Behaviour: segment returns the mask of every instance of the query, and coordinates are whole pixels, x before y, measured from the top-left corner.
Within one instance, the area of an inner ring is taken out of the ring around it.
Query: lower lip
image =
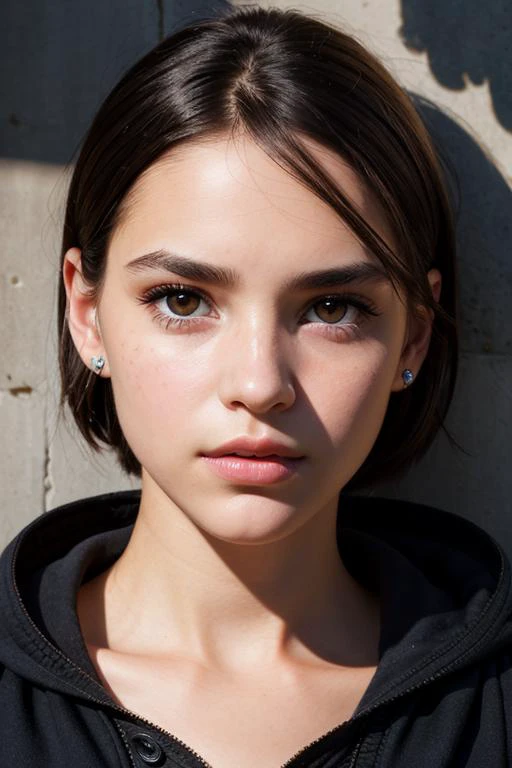
[[[225,455],[218,457],[202,457],[216,474],[226,480],[232,480],[248,484],[271,484],[280,482],[290,478],[296,473],[302,458],[285,458],[280,456],[259,458],[252,457],[250,458]]]

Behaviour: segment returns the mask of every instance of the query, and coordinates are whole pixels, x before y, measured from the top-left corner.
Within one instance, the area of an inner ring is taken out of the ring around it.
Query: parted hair
[[[410,313],[422,307],[433,311],[433,332],[427,356],[413,386],[391,395],[383,425],[371,452],[350,483],[350,489],[368,485],[401,473],[424,454],[444,421],[454,391],[458,352],[456,321],[455,242],[453,218],[443,170],[430,137],[410,98],[383,65],[352,36],[320,19],[296,11],[250,6],[228,11],[189,25],[166,38],[128,71],[103,102],[83,142],[70,183],[63,230],[62,257],[74,245],[82,250],[82,274],[93,295],[101,290],[110,239],[120,219],[128,193],[140,175],[160,157],[187,142],[244,132],[281,166],[328,205],[349,225],[362,244],[382,263],[394,286],[406,296]],[[92,447],[112,446],[125,470],[138,475],[141,466],[124,437],[117,415],[110,379],[94,375],[80,358],[68,330],[65,288],[61,277],[59,292],[60,363],[63,403],[67,402],[82,434]],[[381,205],[393,234],[393,248],[387,245],[309,152],[304,137],[335,151],[358,175]],[[426,273],[434,266],[442,272],[443,284],[439,303],[434,301]]]

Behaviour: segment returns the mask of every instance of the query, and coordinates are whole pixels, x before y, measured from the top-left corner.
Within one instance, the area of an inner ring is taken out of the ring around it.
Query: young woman
[[[142,490],[82,500],[43,516],[22,532],[2,556],[1,766],[164,766],[230,768],[494,767],[512,765],[509,732],[511,607],[509,567],[500,549],[483,531],[455,516],[417,505],[348,494],[404,470],[424,453],[442,424],[453,392],[456,364],[453,225],[439,164],[423,125],[406,96],[380,64],[351,37],[297,12],[249,8],[193,25],[165,40],[133,67],[106,99],[86,137],[70,187],[63,238],[60,313],[63,396],[90,445],[113,447],[126,471],[141,474]]]

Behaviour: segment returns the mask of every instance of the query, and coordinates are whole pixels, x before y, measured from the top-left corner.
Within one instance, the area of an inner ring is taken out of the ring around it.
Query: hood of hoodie
[[[502,549],[489,535],[466,519],[422,505],[377,498],[341,496],[338,515],[338,548],[344,564],[358,581],[381,596],[381,629],[378,668],[354,715],[366,712],[496,653],[512,641],[512,602],[510,568]],[[33,684],[112,706],[113,702],[101,684],[88,657],[75,611],[77,592],[81,583],[109,567],[120,555],[129,540],[140,502],[139,492],[131,491],[99,496],[65,505],[42,515],[21,532],[5,550],[0,561],[0,663]]]

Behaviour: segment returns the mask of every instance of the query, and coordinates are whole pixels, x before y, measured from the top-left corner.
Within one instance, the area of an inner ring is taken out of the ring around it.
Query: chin
[[[222,505],[222,510],[217,515],[211,506],[208,520],[194,520],[195,524],[209,536],[223,542],[235,545],[264,545],[283,540],[302,527],[305,522],[304,512],[295,506],[253,494],[240,494],[229,503]]]

